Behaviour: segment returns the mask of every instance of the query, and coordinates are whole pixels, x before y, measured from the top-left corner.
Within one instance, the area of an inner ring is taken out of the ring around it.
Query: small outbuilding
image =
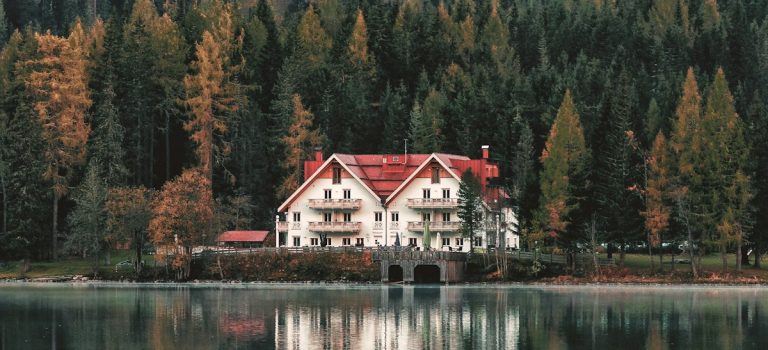
[[[256,248],[263,247],[266,238],[269,232],[267,231],[227,231],[218,236],[216,242],[221,246],[225,246],[239,248]]]

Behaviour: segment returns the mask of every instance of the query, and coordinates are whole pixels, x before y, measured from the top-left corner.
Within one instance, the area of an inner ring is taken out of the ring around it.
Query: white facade
[[[423,248],[424,222],[429,219],[431,236],[430,247],[434,249],[460,251],[468,251],[472,242],[460,234],[461,222],[458,216],[458,197],[460,180],[450,171],[441,166],[439,181],[435,184],[431,177],[412,175],[406,186],[399,189],[386,201],[378,196],[333,156],[298,191],[281,206],[286,221],[277,223],[282,237],[281,245],[289,247],[308,247],[321,245],[321,232],[329,241],[327,246],[394,246],[398,237],[402,246],[414,245]],[[516,221],[509,208],[503,208],[508,229],[504,230],[506,247],[519,247],[519,237],[511,232]],[[485,248],[490,243],[485,231],[481,228],[476,236],[475,248]],[[332,175],[333,167],[341,168],[340,182],[335,183]],[[486,210],[487,219],[494,220],[495,215]],[[431,167],[423,166],[422,172],[431,171]],[[495,228],[492,233],[495,243]],[[495,220],[492,226],[496,227]]]

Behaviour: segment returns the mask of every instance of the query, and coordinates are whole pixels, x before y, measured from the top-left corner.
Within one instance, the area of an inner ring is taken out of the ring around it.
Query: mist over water
[[[629,349],[640,348],[663,349],[768,349],[768,289],[753,287],[644,287],[592,286],[558,287],[479,285],[467,286],[408,286],[324,284],[278,285],[270,284],[222,285],[164,285],[58,284],[36,285],[10,283],[0,285],[0,349],[253,349],[287,348],[304,349],[405,349],[428,348],[525,349]]]

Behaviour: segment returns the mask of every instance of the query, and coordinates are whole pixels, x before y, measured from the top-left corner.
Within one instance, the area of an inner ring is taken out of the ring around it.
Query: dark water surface
[[[472,286],[416,286],[299,284],[295,285],[256,284],[237,285],[45,284],[0,283],[0,349],[267,349],[276,348],[307,349],[418,349],[422,348],[525,349],[768,349],[768,288],[750,287],[701,287],[585,286],[563,287],[476,285]]]

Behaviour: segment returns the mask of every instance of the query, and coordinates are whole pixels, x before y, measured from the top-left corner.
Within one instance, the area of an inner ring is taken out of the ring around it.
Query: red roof
[[[216,240],[218,242],[263,242],[268,234],[268,231],[226,231],[220,235]]]
[[[450,172],[459,179],[465,170],[469,169],[479,178],[482,188],[486,188],[487,178],[498,177],[498,167],[486,159],[471,159],[466,156],[440,153],[426,154],[362,154],[358,155],[337,153],[333,155],[338,162],[343,164],[357,178],[383,201],[387,199],[412,176],[415,171],[433,156],[445,165]],[[327,161],[318,156],[313,160],[304,161],[304,178],[305,184],[313,176],[318,173]],[[281,211],[287,207],[297,193],[295,193],[279,207]]]

